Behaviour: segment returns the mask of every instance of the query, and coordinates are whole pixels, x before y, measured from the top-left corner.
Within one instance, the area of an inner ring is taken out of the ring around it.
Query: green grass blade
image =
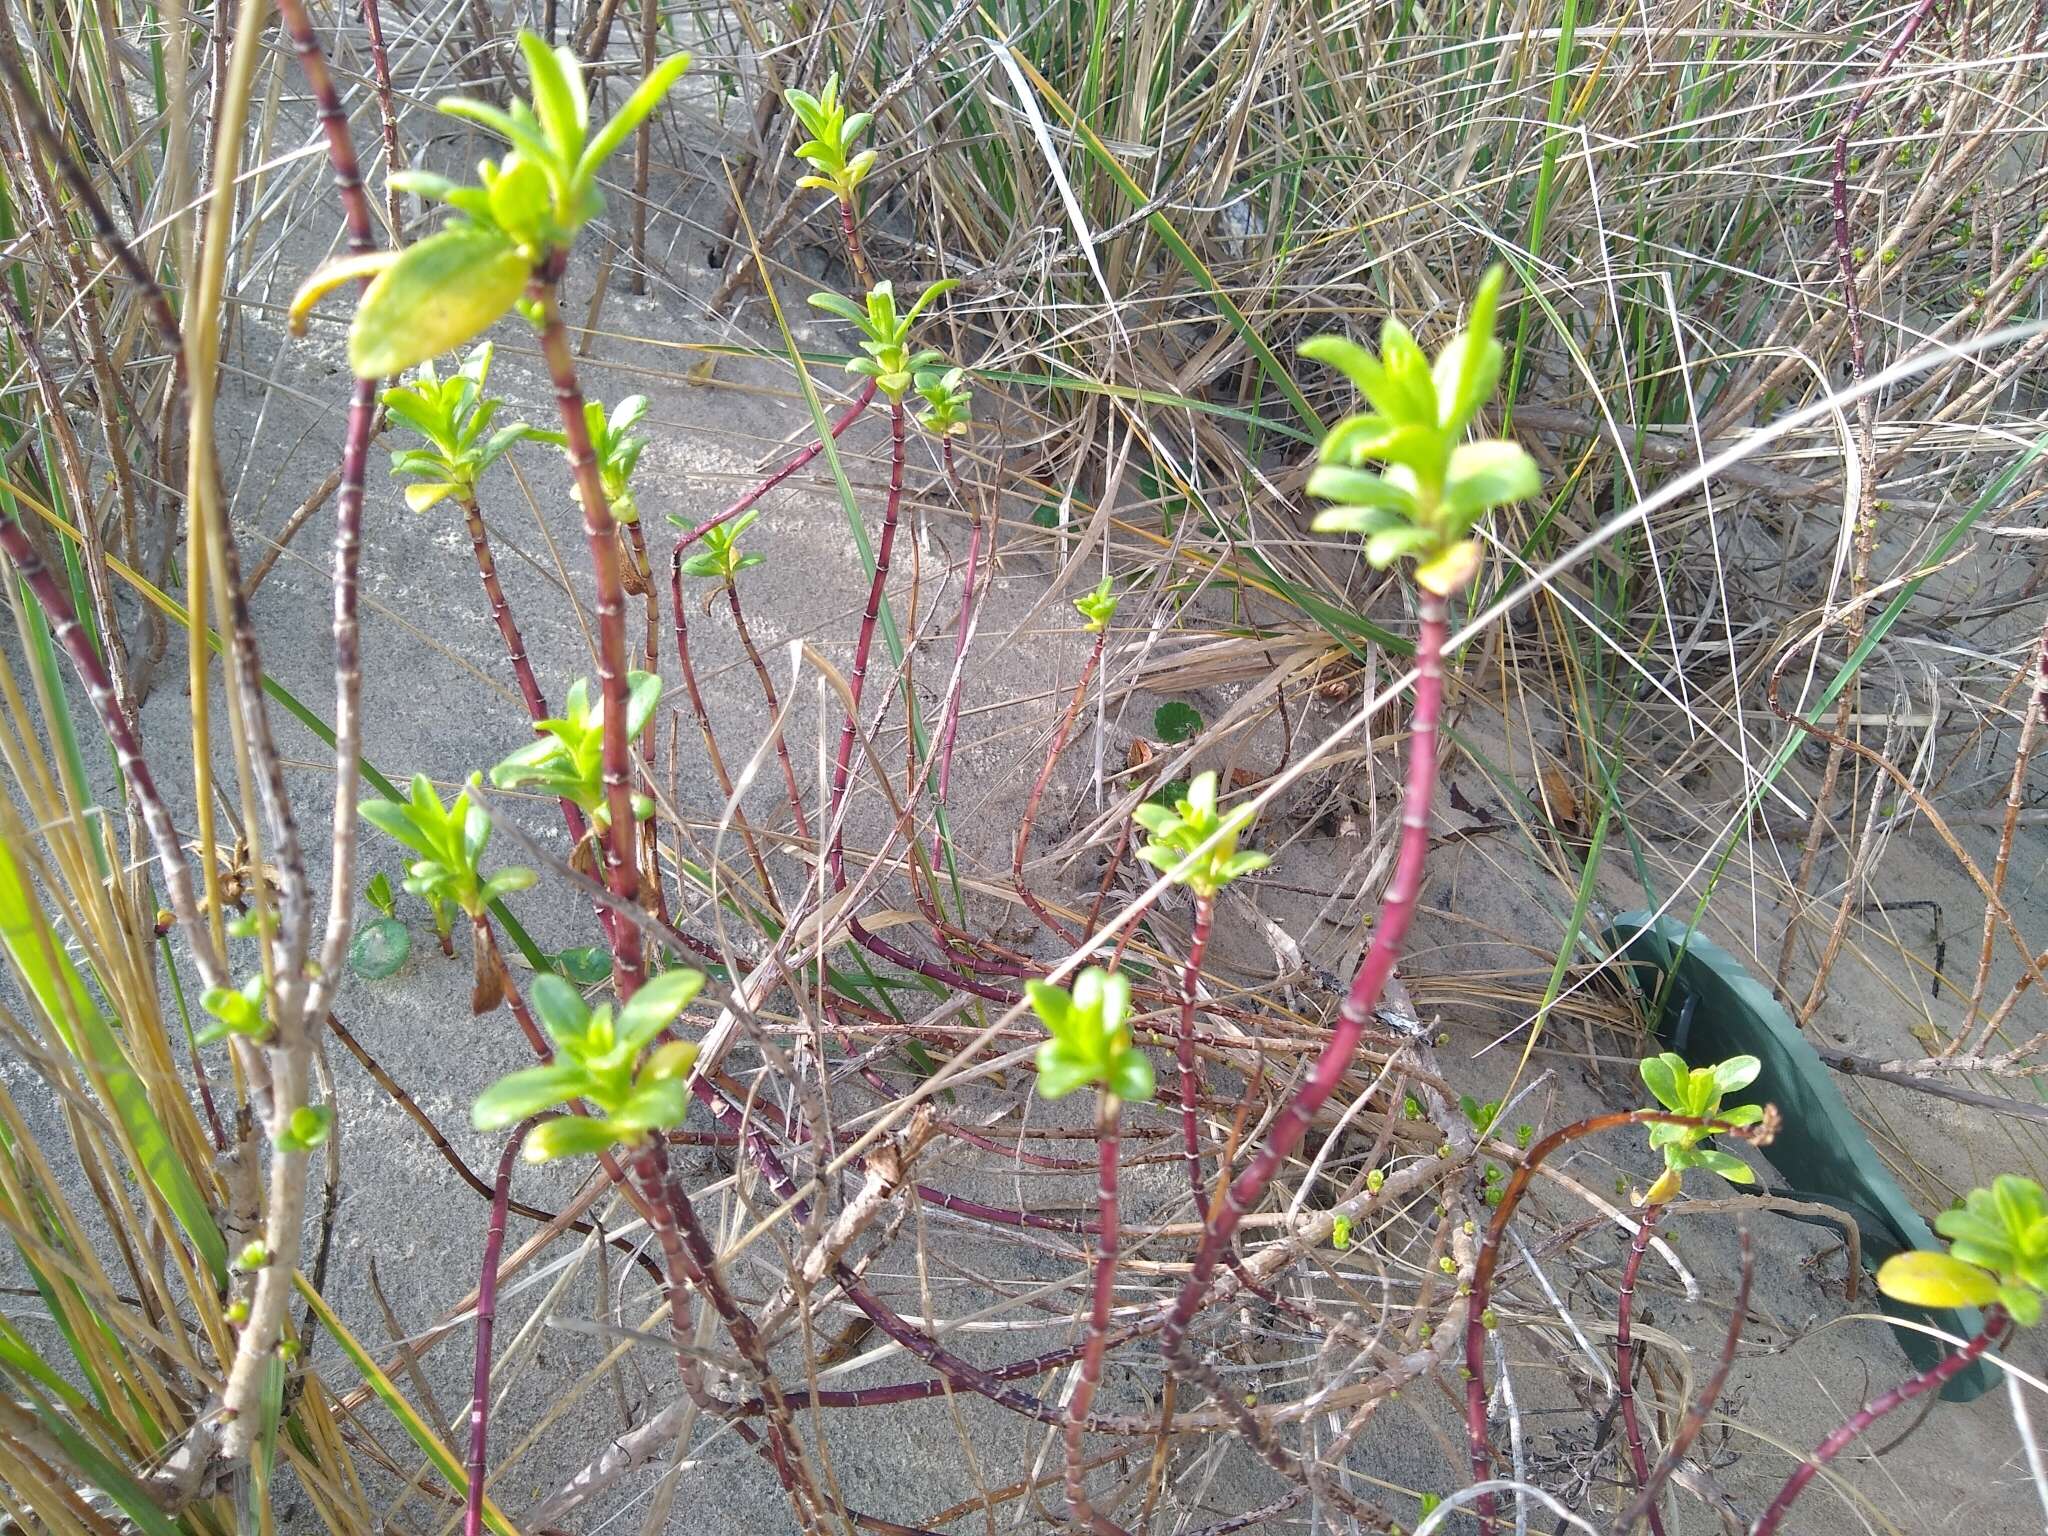
[[[1164,213],[1156,209],[1148,215],[1147,225],[1200,287],[1261,366],[1263,372],[1289,400],[1304,427],[1320,438],[1325,426],[1288,372],[1226,290]],[[1005,50],[1050,104],[1091,157],[1108,174],[1136,209],[1147,205],[1148,196],[1082,116],[1018,50],[998,37],[991,37],[991,46]],[[984,8],[982,17],[995,29]]]
[[[294,1286],[315,1317],[342,1349],[364,1384],[383,1405],[460,1500],[467,1498],[469,1483],[463,1464],[416,1412],[361,1344],[301,1274],[294,1274]],[[498,1536],[521,1536],[517,1529],[486,1495],[483,1504],[484,1522]]]
[[[164,1513],[140,1483],[130,1476],[119,1464],[106,1456],[39,1392],[28,1389],[29,1405],[42,1427],[97,1489],[107,1495],[143,1536],[185,1536],[176,1523]]]
[[[141,1166],[135,1172],[148,1178],[182,1226],[217,1285],[225,1285],[227,1272],[226,1244],[199,1189],[176,1152],[141,1079],[129,1061],[109,1022],[37,907],[12,849],[0,840],[0,940],[16,970],[71,1054],[89,1068],[89,1076],[104,1084],[111,1105]]]

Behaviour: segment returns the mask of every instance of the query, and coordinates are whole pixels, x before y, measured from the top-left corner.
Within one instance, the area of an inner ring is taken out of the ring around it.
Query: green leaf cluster
[[[1071,991],[1037,979],[1026,982],[1030,1005],[1052,1036],[1037,1049],[1037,1090],[1046,1100],[1058,1099],[1092,1082],[1125,1102],[1148,1102],[1155,1093],[1155,1075],[1150,1059],[1134,1045],[1129,1021],[1131,988],[1125,976],[1092,966],[1080,972]]]
[[[449,904],[475,919],[498,897],[531,887],[537,878],[531,869],[511,867],[485,878],[480,864],[492,830],[491,818],[483,806],[472,801],[469,786],[459,793],[451,805],[445,806],[425,775],[414,774],[406,801],[372,799],[358,806],[362,817],[417,855],[402,883],[407,891],[432,905]]]
[[[763,564],[767,557],[759,552],[742,552],[737,548],[739,537],[760,517],[758,510],[750,510],[731,521],[707,529],[700,537],[701,550],[684,559],[680,567],[684,573],[693,577],[715,580],[722,585],[730,585],[740,571]],[[670,521],[680,528],[692,527],[685,519],[671,516]]]
[[[499,1130],[547,1110],[584,1101],[595,1108],[590,1116],[563,1115],[537,1126],[524,1143],[523,1158],[535,1163],[641,1143],[651,1132],[680,1127],[688,1106],[687,1078],[697,1056],[697,1045],[682,1040],[647,1049],[703,988],[702,972],[679,967],[652,978],[614,1015],[609,1003],[592,1010],[572,984],[553,974],[537,975],[530,990],[533,1009],[558,1052],[553,1062],[507,1075],[485,1090],[472,1108],[472,1122],[479,1131]]]
[[[1155,802],[1140,804],[1132,814],[1149,835],[1149,841],[1137,850],[1137,856],[1204,898],[1212,898],[1225,886],[1240,876],[1268,867],[1270,856],[1256,851],[1238,851],[1239,839],[1255,818],[1251,807],[1242,807],[1223,816],[1217,809],[1217,773],[1208,770],[1192,779],[1185,794],[1172,808]]]
[[[539,721],[535,728],[541,735],[491,768],[489,778],[498,789],[527,788],[577,804],[599,830],[609,826],[609,802],[602,776],[603,702],[591,702],[588,679],[578,679],[567,692],[561,717]],[[634,670],[628,673],[627,738],[629,745],[647,727],[662,694],[660,676]],[[652,814],[654,804],[647,796],[633,795],[634,818],[644,820]]]
[[[1472,1095],[1465,1093],[1459,1096],[1459,1107],[1476,1135],[1484,1136],[1489,1133],[1501,1109],[1501,1101],[1479,1101]]]
[[[943,370],[929,369],[916,372],[913,384],[925,405],[916,418],[923,429],[937,437],[966,436],[972,424],[972,398],[964,370],[958,367],[950,367]]]
[[[1504,271],[1498,265],[1485,274],[1465,325],[1439,353],[1433,365],[1405,326],[1391,317],[1383,324],[1379,354],[1341,336],[1315,337],[1301,346],[1302,355],[1342,370],[1366,397],[1370,410],[1346,417],[1325,434],[1307,494],[1338,504],[1315,515],[1315,530],[1363,535],[1367,562],[1381,570],[1406,557],[1417,562],[1416,579],[1429,590],[1445,597],[1461,588],[1478,569],[1478,545],[1467,536],[1487,510],[1535,495],[1541,483],[1533,459],[1515,443],[1500,440],[1462,441],[1478,410],[1491,398],[1502,369],[1503,349],[1493,335]],[[1363,467],[1374,460],[1385,467],[1377,472]]]
[[[1761,1062],[1753,1055],[1737,1055],[1710,1067],[1693,1068],[1677,1053],[1666,1052],[1639,1063],[1640,1076],[1658,1105],[1676,1115],[1719,1122],[1720,1128],[1750,1126],[1762,1120],[1766,1111],[1760,1103],[1723,1107],[1723,1096],[1747,1088],[1761,1072]],[[1716,1131],[1699,1126],[1658,1123],[1649,1126],[1649,1144],[1664,1153],[1665,1173],[1651,1192],[1652,1202],[1675,1192],[1679,1175],[1687,1168],[1702,1167],[1735,1184],[1754,1183],[1754,1171],[1738,1158],[1703,1145]]]
[[[198,1045],[209,1045],[233,1036],[260,1042],[268,1037],[272,1027],[265,1008],[267,989],[265,978],[260,972],[249,978],[237,988],[209,987],[200,998],[202,1010],[213,1020],[193,1037]]]
[[[869,149],[852,154],[854,143],[873,121],[872,113],[864,112],[848,115],[841,97],[839,76],[834,72],[816,97],[795,87],[784,91],[784,99],[810,136],[794,153],[812,167],[812,173],[799,178],[799,187],[831,191],[839,200],[850,203],[855,190],[877,163],[877,151]]]
[[[514,100],[506,109],[461,95],[443,99],[440,110],[484,127],[511,146],[502,161],[483,160],[476,185],[417,169],[393,173],[392,186],[450,206],[457,215],[444,229],[404,249],[331,262],[310,280],[293,305],[295,318],[323,293],[358,277],[373,278],[357,307],[349,341],[351,366],[361,377],[386,377],[467,343],[517,303],[533,271],[553,252],[566,249],[605,205],[597,180],[603,166],[659,104],[690,62],[684,54],[659,63],[607,123],[593,131],[582,62],[570,47],[550,48],[535,34],[522,30],[517,41],[530,71],[531,100]]]
[[[607,413],[601,402],[592,399],[584,402],[585,428],[609,507],[617,521],[626,524],[637,522],[639,514],[631,480],[648,440],[632,431],[648,414],[649,401],[643,394],[624,397]],[[568,452],[566,435],[559,430],[527,428],[524,435]],[[572,484],[571,497],[581,504],[581,485]]]
[[[906,312],[899,312],[891,281],[878,282],[867,294],[864,307],[837,293],[815,293],[808,303],[853,325],[860,333],[862,354],[846,363],[846,371],[874,379],[883,393],[894,402],[900,402],[920,372],[931,372],[944,358],[936,349],[911,350],[909,340],[912,324],[934,299],[958,286],[958,279],[944,279],[929,285]]]
[[[518,422],[501,426],[485,435],[504,402],[484,393],[493,355],[492,343],[484,342],[469,351],[454,374],[442,380],[430,358],[405,383],[386,389],[380,398],[392,417],[426,441],[428,447],[396,449],[391,456],[392,475],[413,478],[405,493],[408,507],[421,512],[449,497],[472,501],[481,475],[530,429]]]
[[[1950,1240],[1949,1252],[1912,1251],[1889,1258],[1876,1276],[1881,1289],[1894,1299],[1931,1307],[1983,1306],[1996,1300],[2021,1326],[2034,1326],[2043,1315],[2042,1293],[2048,1290],[2048,1198],[2038,1181],[2014,1175],[1999,1175],[1990,1187],[1970,1190],[1961,1206],[1943,1212],[1934,1223],[1937,1232]]]
[[[1107,575],[1090,591],[1074,601],[1074,606],[1084,621],[1084,633],[1099,633],[1105,630],[1112,621],[1120,600],[1119,595],[1113,591],[1111,579]]]

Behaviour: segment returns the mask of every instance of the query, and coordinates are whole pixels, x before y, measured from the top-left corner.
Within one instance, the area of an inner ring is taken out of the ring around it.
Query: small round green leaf
[[[612,971],[613,960],[609,950],[600,946],[581,946],[561,950],[554,957],[555,963],[565,977],[580,986],[596,985],[608,979]]]
[[[1160,741],[1167,744],[1178,744],[1191,740],[1202,728],[1204,723],[1201,714],[1185,701],[1171,700],[1159,706],[1155,713],[1153,721],[1154,732]]]
[[[390,917],[379,917],[361,925],[352,940],[347,953],[347,962],[351,971],[361,979],[375,981],[390,977],[403,966],[410,953],[411,941],[409,930],[402,922]]]
[[[1715,1085],[1722,1094],[1736,1093],[1746,1088],[1756,1080],[1762,1069],[1762,1062],[1753,1055],[1738,1055],[1724,1060],[1713,1067],[1712,1072]]]

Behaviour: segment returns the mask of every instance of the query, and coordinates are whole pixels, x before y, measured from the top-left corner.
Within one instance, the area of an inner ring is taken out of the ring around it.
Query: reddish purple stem
[[[175,826],[157,788],[132,723],[121,706],[103,662],[74,611],[69,598],[11,512],[0,512],[0,545],[41,606],[54,637],[70,659],[108,737],[118,764],[141,811],[187,939],[210,985],[218,985],[219,970],[202,924],[196,921],[197,903]]]
[[[1618,1294],[1615,1354],[1618,1398],[1632,1470],[1638,1490],[1648,1485],[1649,1469],[1633,1386],[1635,1358],[1632,1331],[1634,1293],[1641,1265],[1662,1208],[1660,1203],[1646,1205],[1633,1235]],[[1654,1536],[1665,1536],[1660,1514],[1654,1503],[1646,1510]]]
[[[1058,920],[1031,891],[1024,877],[1024,863],[1031,832],[1043,797],[1099,665],[1108,636],[1107,626],[1097,630],[1089,655],[1051,739],[1037,778],[1026,800],[1013,850],[1013,885],[1025,905],[1039,920],[1068,943],[1080,943],[1083,938]]]
[[[786,738],[779,725],[780,701],[771,675],[753,639],[745,620],[736,580],[728,580],[725,588],[736,631],[762,691],[770,728],[774,733],[774,744],[785,781],[787,798],[797,836],[809,841],[810,831]]]
[[[685,551],[706,533],[747,511],[771,491],[812,462],[822,450],[824,444],[820,441],[811,444],[721,512],[688,531],[677,546],[678,551]],[[835,439],[843,435],[873,399],[878,387],[874,380],[868,380],[830,426],[831,436]]]
[[[1180,1084],[1183,1151],[1198,1220],[1206,1216],[1208,1197],[1203,1175],[1199,1136],[1199,1073],[1194,1044],[1194,1024],[1199,980],[1213,922],[1214,898],[1197,894],[1187,962],[1183,970],[1182,996],[1176,1045]]]
[[[1851,354],[1852,382],[1860,384],[1866,375],[1866,353],[1856,261],[1850,238],[1847,181],[1849,144],[1856,126],[1873,95],[1933,11],[1937,0],[1920,0],[1892,44],[1853,101],[1846,120],[1833,146],[1830,186],[1831,216],[1831,239],[1842,284]]]
[[[1818,1472],[1887,1413],[1941,1386],[1975,1362],[2003,1332],[2007,1319],[2002,1307],[1995,1303],[1986,1309],[1984,1328],[1941,1362],[1895,1387],[1860,1410],[1829,1435],[1789,1477],[1752,1532],[1752,1536],[1773,1536],[1786,1513]]]
[[[1466,1408],[1468,1452],[1474,1482],[1483,1482],[1492,1476],[1492,1456],[1488,1433],[1485,1352],[1490,1291],[1507,1227],[1540,1165],[1560,1148],[1594,1134],[1639,1125],[1671,1125],[1728,1134],[1762,1145],[1774,1133],[1776,1111],[1768,1109],[1760,1125],[1741,1127],[1716,1119],[1676,1115],[1658,1109],[1602,1114],[1570,1123],[1533,1144],[1515,1167],[1494,1210],[1474,1264],[1470,1295],[1466,1303]],[[1493,1493],[1484,1493],[1475,1500],[1480,1536],[1492,1536],[1497,1503]]]
[[[866,290],[874,288],[874,278],[858,232],[856,216],[850,197],[842,197],[838,204],[841,228],[848,256],[860,288]]]
[[[687,1313],[677,1280],[684,1279],[712,1306],[755,1379],[768,1415],[767,1453],[803,1530],[814,1530],[820,1502],[803,1463],[786,1399],[770,1370],[765,1346],[749,1317],[737,1305],[719,1270],[716,1251],[706,1237],[681,1182],[675,1177],[662,1140],[650,1137],[633,1162],[671,1286],[670,1332],[678,1350],[678,1363],[686,1380],[694,1377],[693,1363],[686,1357]]]
[[[595,586],[598,639],[597,667],[602,701],[602,769],[609,819],[604,851],[607,886],[622,905],[638,906],[637,822],[632,808],[632,756],[627,739],[628,669],[622,551],[588,431],[583,399],[567,334],[560,313],[557,291],[567,252],[552,252],[536,271],[528,293],[541,310],[541,344],[563,428],[565,450],[576,480]],[[607,925],[614,959],[614,985],[622,1002],[630,999],[644,978],[642,942],[638,924],[622,918]]]
[[[1049,1425],[1064,1424],[1065,1413],[1033,1395],[1007,1386],[997,1376],[949,1352],[928,1334],[909,1323],[872,1292],[855,1272],[843,1262],[835,1264],[832,1275],[845,1297],[871,1320],[882,1332],[944,1378],[953,1389],[973,1392],[1017,1413]],[[721,1121],[740,1131],[749,1153],[779,1199],[789,1204],[793,1221],[808,1222],[811,1203],[800,1194],[795,1181],[758,1125],[751,1123],[710,1084],[693,1075],[691,1091]]]
[[[1394,874],[1382,903],[1369,948],[1340,1007],[1337,1026],[1306,1081],[1280,1115],[1256,1158],[1211,1206],[1195,1261],[1162,1331],[1161,1350],[1175,1364],[1186,1354],[1186,1335],[1241,1218],[1250,1211],[1341,1080],[1398,959],[1416,909],[1428,850],[1430,810],[1437,776],[1437,732],[1443,692],[1442,656],[1449,628],[1445,600],[1425,592],[1421,601],[1416,684],[1400,845]]]
[[[362,0],[362,12],[370,47],[373,74],[379,102],[383,141],[386,154],[386,199],[391,238],[395,244],[402,242],[402,223],[399,191],[390,182],[391,175],[401,169],[400,153],[391,77],[378,0]]]
[[[890,401],[891,458],[890,481],[869,593],[857,640],[854,662],[849,681],[850,705],[837,746],[828,807],[829,857],[835,878],[843,889],[840,849],[841,837],[836,825],[850,776],[853,748],[872,645],[890,569],[900,510],[905,463],[905,414],[900,400]]]
[[[474,562],[522,698],[534,723],[549,718],[549,709],[526,652],[522,634],[505,598],[480,507],[472,496],[461,502],[471,540]],[[582,842],[587,830],[581,810],[572,802],[563,798],[559,803],[572,845]]]
[[[846,888],[840,813],[851,776],[852,755],[871,652],[890,570],[901,505],[905,463],[905,413],[900,400],[891,400],[891,474],[882,527],[876,547],[876,560],[848,684],[850,702],[837,747],[825,820],[826,860],[837,892]],[[1008,1005],[1018,1000],[1017,992],[991,986],[903,950],[871,932],[851,914],[846,918],[848,934],[863,948],[902,967],[987,999]]]
[[[492,1338],[497,1307],[498,1271],[507,1222],[510,1178],[522,1143],[537,1121],[531,1116],[514,1127],[502,1152],[493,1184],[492,1200],[478,1290],[477,1320],[467,1468],[468,1484],[463,1536],[482,1536],[487,1432],[492,1364]]]
[[[1112,1311],[1119,1236],[1118,1167],[1119,1139],[1119,1105],[1113,1093],[1101,1091],[1098,1112],[1098,1192],[1099,1226],[1089,1319],[1078,1378],[1069,1402],[1064,1430],[1066,1495],[1071,1519],[1097,1536],[1125,1536],[1120,1527],[1093,1508],[1085,1488],[1084,1433],[1101,1374]]]
[[[957,623],[953,668],[944,705],[939,735],[940,749],[936,783],[939,804],[945,804],[949,789],[951,765],[959,721],[959,709],[964,680],[963,660],[972,630],[984,520],[976,512],[973,517],[969,548],[963,580],[960,611]],[[957,488],[960,484],[955,467],[952,439],[948,436],[943,443],[944,464],[949,483]],[[935,836],[935,864],[938,844]]]

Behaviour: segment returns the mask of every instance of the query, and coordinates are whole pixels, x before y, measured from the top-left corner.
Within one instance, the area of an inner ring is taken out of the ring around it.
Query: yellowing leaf
[[[1416,571],[1416,581],[1427,590],[1440,597],[1449,597],[1463,588],[1477,573],[1480,555],[1478,544],[1471,540],[1461,540],[1448,548],[1440,555],[1419,566]]]
[[[446,483],[416,483],[406,487],[404,495],[408,507],[415,512],[424,512],[454,493],[457,489],[454,485]]]
[[[293,335],[302,335],[312,308],[324,297],[338,287],[355,280],[373,278],[395,263],[403,253],[395,249],[341,257],[325,262],[309,276],[294,295],[288,311],[288,326]]]
[[[363,296],[349,335],[350,365],[361,378],[386,378],[472,340],[507,312],[522,293],[530,275],[530,263],[518,248],[499,234],[473,226],[457,225],[411,246],[380,272]]]
[[[1641,1205],[1654,1206],[1668,1202],[1679,1192],[1682,1177],[1678,1169],[1667,1167],[1642,1198]]]
[[[1924,1249],[1898,1253],[1881,1265],[1876,1281],[1883,1294],[1904,1303],[1934,1308],[1987,1305],[1998,1296],[1998,1283],[1993,1276],[1948,1254]]]

